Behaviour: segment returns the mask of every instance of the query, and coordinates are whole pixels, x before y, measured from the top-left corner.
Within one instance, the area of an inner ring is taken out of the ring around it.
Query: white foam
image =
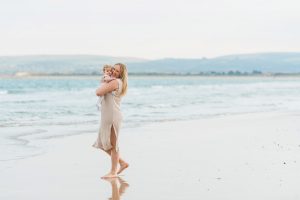
[[[0,95],[8,94],[8,91],[6,90],[0,90]]]

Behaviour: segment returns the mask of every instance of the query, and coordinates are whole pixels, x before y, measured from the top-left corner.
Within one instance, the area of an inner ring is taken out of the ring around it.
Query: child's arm
[[[105,82],[104,79],[105,81],[105,77],[103,76],[102,76],[100,81],[101,83]]]
[[[103,81],[108,83],[109,82],[116,79],[116,78],[108,76],[104,76],[104,77]]]
[[[111,77],[109,75],[105,74],[104,74],[101,79],[101,83],[107,82],[107,78],[108,79]]]

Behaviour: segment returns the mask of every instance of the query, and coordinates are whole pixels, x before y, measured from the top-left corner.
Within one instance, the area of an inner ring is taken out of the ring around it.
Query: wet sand
[[[241,199],[245,200],[288,199],[300,199],[300,193],[298,188],[300,184],[300,113],[259,113],[217,117],[209,119],[158,123],[132,129],[123,129],[120,136],[120,144],[121,156],[130,163],[130,167],[122,173],[121,179],[108,181],[99,178],[110,170],[110,159],[106,154],[92,147],[98,133],[80,135],[62,138],[54,138],[47,141],[48,145],[53,147],[46,154],[22,160],[16,161],[15,165],[1,171],[0,178],[0,198],[5,200],[28,199],[34,200],[41,199],[70,199],[75,200],[84,199],[95,200],[112,198],[125,200],[182,199],[194,200],[199,199]]]

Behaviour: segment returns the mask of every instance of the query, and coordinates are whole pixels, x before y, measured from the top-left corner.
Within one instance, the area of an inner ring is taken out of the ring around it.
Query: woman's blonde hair
[[[119,63],[114,64],[120,66],[120,79],[121,79],[123,84],[122,85],[122,91],[120,95],[123,96],[127,93],[128,81],[128,74],[127,69],[125,64]]]

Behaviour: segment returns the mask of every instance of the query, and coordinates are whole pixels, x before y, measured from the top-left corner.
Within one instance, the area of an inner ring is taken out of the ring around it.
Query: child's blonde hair
[[[102,72],[103,70],[103,74],[104,73],[106,69],[110,69],[111,71],[112,67],[113,66],[106,64],[103,66]]]

